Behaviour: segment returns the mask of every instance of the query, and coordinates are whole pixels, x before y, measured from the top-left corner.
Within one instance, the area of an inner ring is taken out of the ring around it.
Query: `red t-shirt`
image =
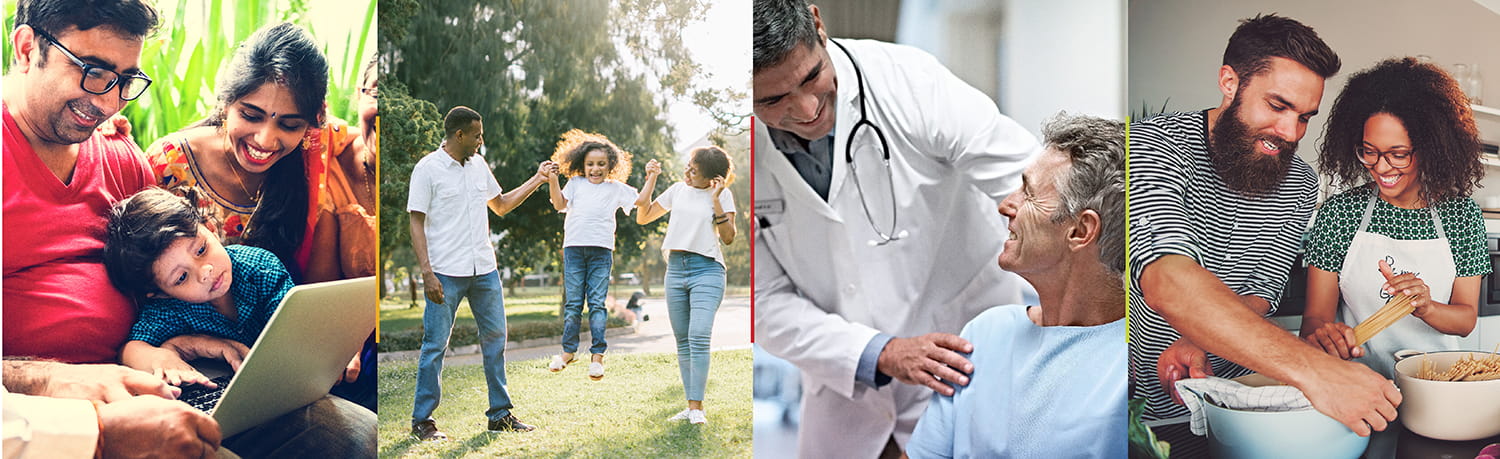
[[[8,356],[31,356],[75,363],[96,362],[115,362],[136,314],[133,302],[112,286],[101,261],[105,226],[110,205],[153,183],[152,175],[137,146],[125,136],[107,137],[97,134],[82,143],[71,183],[65,184],[56,178],[32,149],[7,107],[0,106],[3,113],[3,163],[0,168],[3,184],[3,285],[3,355]]]

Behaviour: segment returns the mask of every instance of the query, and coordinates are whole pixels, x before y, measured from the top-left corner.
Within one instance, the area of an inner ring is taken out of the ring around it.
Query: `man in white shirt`
[[[460,301],[467,296],[478,327],[489,396],[488,431],[529,431],[535,428],[520,422],[511,412],[513,405],[507,392],[503,353],[506,342],[506,327],[501,286],[485,208],[503,217],[533,193],[557,167],[549,160],[540,164],[536,174],[520,186],[504,194],[479,149],[484,139],[481,115],[469,108],[461,106],[451,109],[444,119],[446,139],[440,148],[421,159],[413,169],[408,202],[414,250],[422,269],[427,302],[423,320],[424,331],[412,419],[412,434],[422,440],[446,440],[431,416],[441,400],[440,378],[443,358]]]
[[[754,5],[753,107],[757,118],[755,149],[755,323],[757,340],[767,351],[789,361],[802,370],[805,392],[799,450],[804,457],[869,457],[896,452],[906,442],[931,393],[953,394],[953,385],[965,385],[973,365],[958,353],[972,351],[970,343],[954,334],[989,305],[1020,303],[1020,279],[995,265],[1006,232],[994,205],[1019,185],[1021,172],[1040,149],[1033,135],[1001,114],[987,96],[957,78],[933,57],[915,48],[864,40],[829,40],[816,7],[799,0],[757,0]]]

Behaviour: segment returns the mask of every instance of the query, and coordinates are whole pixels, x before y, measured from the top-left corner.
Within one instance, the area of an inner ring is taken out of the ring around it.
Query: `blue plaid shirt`
[[[287,292],[294,285],[287,269],[271,252],[257,247],[231,245],[225,247],[231,260],[233,279],[230,292],[233,298],[239,321],[235,321],[221,314],[209,303],[190,303],[172,298],[152,299],[143,304],[128,338],[159,346],[168,339],[184,334],[206,334],[235,340],[252,347]]]

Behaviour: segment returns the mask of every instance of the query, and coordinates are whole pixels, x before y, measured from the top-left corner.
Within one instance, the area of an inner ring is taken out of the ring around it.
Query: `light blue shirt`
[[[1057,326],[1041,327],[1030,321],[1023,305],[1008,305],[989,309],[967,324],[960,335],[974,344],[974,352],[968,356],[975,368],[968,386],[958,387],[954,396],[934,395],[906,447],[906,454],[915,459],[939,457],[966,457],[1126,458],[1127,399],[1125,319],[1090,327]]]

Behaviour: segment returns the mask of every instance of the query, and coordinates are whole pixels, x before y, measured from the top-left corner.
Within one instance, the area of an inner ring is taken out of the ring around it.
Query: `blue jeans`
[[[419,422],[429,420],[441,401],[441,376],[444,352],[447,347],[460,301],[467,297],[478,326],[489,399],[489,408],[485,413],[490,421],[498,420],[508,415],[513,407],[506,386],[504,351],[507,335],[501,283],[497,270],[471,277],[451,277],[436,273],[444,292],[444,303],[437,303],[427,300],[423,318],[424,335],[421,347],[412,421],[414,425]]]
[[[676,339],[679,367],[687,401],[703,401],[710,361],[710,342],[714,318],[723,298],[725,283],[725,273],[723,265],[713,259],[696,253],[681,251],[672,251],[669,255],[665,280],[666,296],[670,321]]]
[[[571,246],[564,248],[564,286],[565,290],[564,325],[561,341],[563,353],[575,353],[578,349],[582,308],[586,301],[589,307],[589,323],[592,341],[590,352],[594,354],[603,354],[607,348],[605,337],[607,318],[607,308],[605,304],[612,264],[612,249],[589,246]]]

